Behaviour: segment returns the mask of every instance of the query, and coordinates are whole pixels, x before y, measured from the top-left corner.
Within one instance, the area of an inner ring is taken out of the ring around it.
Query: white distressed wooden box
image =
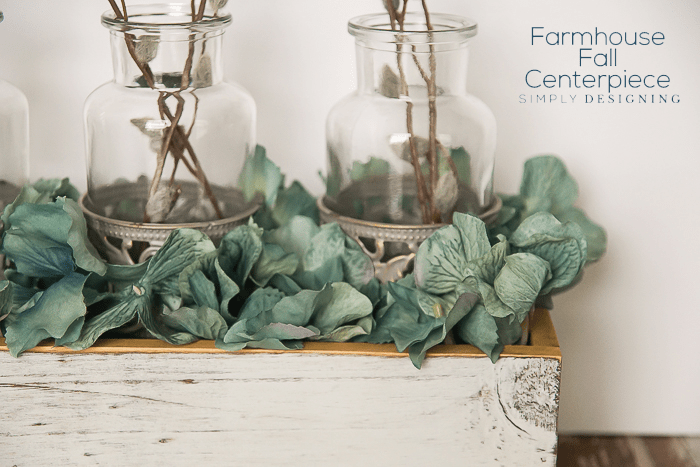
[[[303,351],[285,352],[250,350],[232,353],[217,350],[210,341],[177,347],[154,340],[103,340],[87,351],[74,352],[44,344],[15,360],[0,343],[0,466],[187,466],[191,465],[290,466],[556,466],[556,456],[561,354],[548,311],[537,310],[532,321],[529,346],[507,346],[496,365],[475,348],[467,345],[440,346],[431,351],[421,370],[415,369],[405,354],[397,353],[393,345],[308,343]]]

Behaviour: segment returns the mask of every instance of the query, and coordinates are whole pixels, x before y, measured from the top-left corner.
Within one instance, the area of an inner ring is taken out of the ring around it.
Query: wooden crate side
[[[527,357],[503,357],[494,365],[486,358],[430,358],[419,372],[405,360],[357,354],[330,355],[326,353],[245,353],[236,358],[222,354],[198,353],[51,353],[33,352],[16,359],[0,352],[0,396],[4,404],[0,416],[0,443],[3,447],[3,461],[11,465],[175,465],[296,465],[323,466],[330,465],[555,466],[556,424],[560,362],[557,358]]]

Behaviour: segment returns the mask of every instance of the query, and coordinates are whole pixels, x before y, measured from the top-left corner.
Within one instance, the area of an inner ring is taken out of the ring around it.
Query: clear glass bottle
[[[0,80],[0,211],[17,197],[21,188],[28,180],[29,134],[28,103],[26,98],[21,91],[6,81]],[[4,18],[2,12],[0,12],[0,23]]]
[[[496,202],[493,192],[493,179],[496,126],[494,116],[485,104],[466,90],[468,40],[477,33],[477,24],[465,18],[443,14],[431,14],[432,31],[427,29],[424,13],[407,13],[403,31],[392,30],[388,13],[362,16],[349,21],[349,31],[356,39],[358,89],[335,105],[327,118],[327,189],[324,204],[339,215],[375,222],[411,225],[450,222],[453,211],[467,212],[479,215],[491,209]]]
[[[117,18],[111,10],[102,16],[102,24],[110,30],[114,79],[95,90],[87,99],[84,113],[88,171],[88,190],[84,206],[99,215],[125,221],[176,224],[230,218],[250,209],[252,204],[236,188],[245,160],[255,152],[255,104],[248,92],[238,85],[224,82],[221,48],[224,29],[232,21],[229,14],[220,15],[208,8],[201,20],[193,21],[191,3],[129,6],[127,19]]]

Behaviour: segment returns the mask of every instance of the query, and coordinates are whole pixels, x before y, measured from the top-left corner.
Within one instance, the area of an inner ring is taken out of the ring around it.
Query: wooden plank
[[[229,354],[191,353],[112,353],[33,353],[15,359],[1,352],[0,399],[0,442],[4,464],[23,466],[62,465],[191,465],[200,463],[246,465],[329,465],[554,466],[560,366],[559,359],[503,357],[494,365],[486,358],[431,358],[419,372],[403,359],[358,355],[338,355],[299,353],[247,353],[233,359]]]
[[[233,353],[216,349],[210,340],[175,347],[155,339],[104,339],[88,350],[77,352],[44,343],[16,359],[0,351],[0,401],[0,440],[3,461],[11,465],[190,465],[197,463],[248,465],[393,465],[554,466],[556,461],[556,433],[561,365],[561,355],[548,312],[540,309],[533,319],[530,345],[508,346],[495,365],[479,350],[469,345],[441,345],[432,350],[419,372],[394,345],[346,344],[310,342],[300,351],[245,350]]]

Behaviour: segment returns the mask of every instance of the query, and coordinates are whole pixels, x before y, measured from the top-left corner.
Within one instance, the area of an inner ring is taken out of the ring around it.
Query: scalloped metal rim
[[[421,242],[428,238],[431,234],[448,224],[422,224],[412,225],[379,223],[349,217],[338,214],[326,206],[324,201],[325,197],[319,197],[317,202],[322,222],[336,222],[352,236],[355,235],[392,241],[415,242]],[[488,224],[492,223],[496,218],[502,206],[502,201],[498,196],[494,196],[494,200],[488,208],[478,217]]]
[[[172,231],[178,228],[188,228],[201,231],[212,237],[222,236],[231,229],[243,223],[258,210],[259,206],[254,206],[235,216],[213,221],[171,224],[137,223],[108,218],[92,212],[85,204],[86,194],[82,194],[78,202],[89,226],[102,235],[140,241],[164,241]]]

